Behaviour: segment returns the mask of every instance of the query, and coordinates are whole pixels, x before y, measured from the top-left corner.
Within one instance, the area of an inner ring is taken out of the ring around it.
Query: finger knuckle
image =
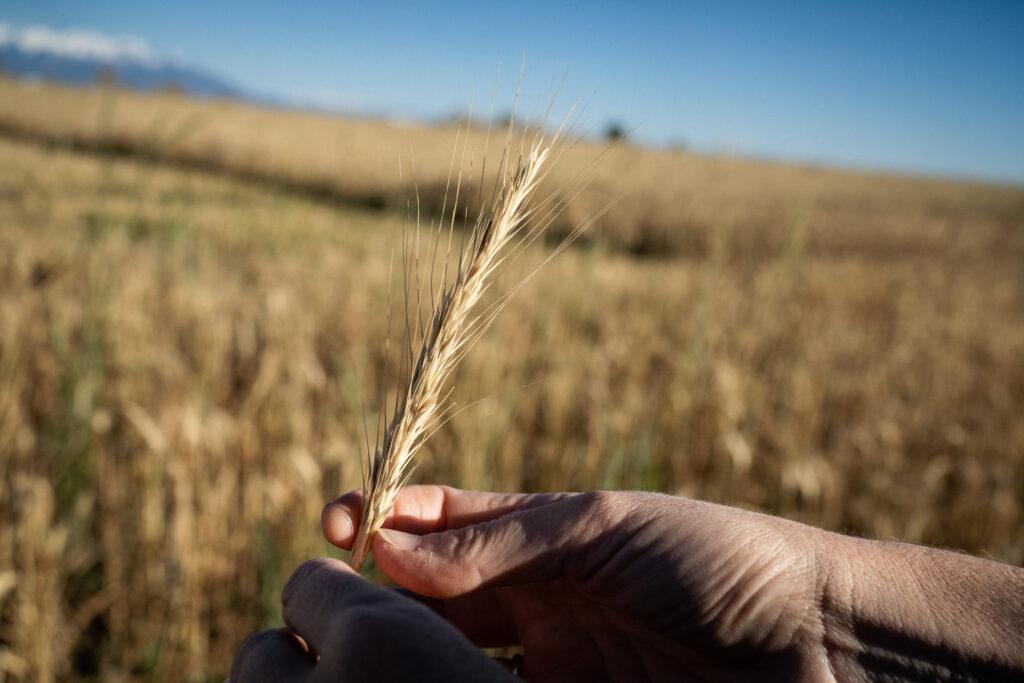
[[[322,571],[333,562],[330,558],[315,558],[304,562],[297,567],[288,580],[282,590],[282,601],[283,605],[287,605],[294,600],[295,596],[300,592],[303,586],[307,585],[310,581],[318,572]]]
[[[481,548],[483,536],[477,527],[471,526],[457,530],[456,532],[447,534],[443,544],[443,550],[446,555],[452,558],[471,558],[476,556]]]
[[[251,635],[242,643],[235,657],[232,667],[231,676],[232,680],[249,680],[251,672],[259,669],[267,651],[271,649],[280,637],[280,630],[265,630]]]
[[[479,527],[466,527],[443,535],[436,550],[436,559],[431,569],[436,573],[435,578],[444,594],[458,593],[478,587],[483,579],[481,564],[485,562],[485,552],[487,544],[494,540],[492,530],[483,525]]]
[[[624,508],[623,495],[617,492],[603,491],[596,491],[583,494],[580,498],[579,504],[583,510],[580,519],[585,529],[598,532],[613,527],[622,519]]]
[[[238,659],[242,659],[243,655],[250,654],[259,650],[269,642],[273,641],[277,635],[277,630],[266,630],[251,634],[243,643],[239,649],[238,654]]]

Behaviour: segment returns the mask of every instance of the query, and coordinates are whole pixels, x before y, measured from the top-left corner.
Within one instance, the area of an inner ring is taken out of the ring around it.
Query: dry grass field
[[[298,561],[328,551],[317,530],[322,503],[359,483],[360,394],[372,408],[389,381],[383,350],[390,256],[401,244],[401,211],[412,181],[397,159],[415,149],[419,184],[428,200],[446,175],[456,129],[407,127],[120,91],[78,90],[0,80],[0,464],[0,679],[221,680],[243,635],[277,621],[280,586]],[[625,195],[582,244],[553,260],[512,302],[458,372],[458,400],[469,407],[431,440],[416,479],[500,490],[631,488],[660,490],[742,505],[854,534],[925,542],[1024,563],[1024,189],[789,166],[626,147],[605,156],[587,192],[564,200],[563,227],[587,217],[613,196]],[[586,142],[566,153],[550,181],[554,193],[602,151]],[[538,245],[506,273],[513,282],[547,253]]]

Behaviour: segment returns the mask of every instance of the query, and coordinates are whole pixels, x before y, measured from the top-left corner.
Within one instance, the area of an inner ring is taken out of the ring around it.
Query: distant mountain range
[[[77,85],[88,85],[110,77],[123,86],[145,90],[174,89],[193,95],[261,100],[224,79],[200,69],[160,57],[145,41],[135,38],[118,38],[84,30],[59,31],[43,27],[15,27],[0,23],[0,70],[16,77],[50,80]]]

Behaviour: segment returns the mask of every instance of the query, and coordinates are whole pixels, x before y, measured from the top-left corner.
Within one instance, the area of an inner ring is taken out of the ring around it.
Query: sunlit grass
[[[852,533],[939,544],[1021,563],[1024,553],[1024,191],[1013,189],[883,178],[626,150],[612,170],[633,162],[636,198],[619,205],[595,240],[561,255],[520,292],[456,373],[461,405],[496,393],[460,415],[430,441],[416,476],[422,480],[501,490],[547,490],[604,487],[657,489],[748,506]],[[389,263],[401,245],[401,215],[311,198],[298,190],[110,156],[91,156],[0,141],[0,644],[0,665],[33,681],[63,674],[219,681],[244,634],[279,619],[279,587],[299,560],[329,551],[317,530],[321,505],[339,492],[359,485],[363,396],[372,430],[381,388],[395,388],[383,355]],[[206,103],[203,115],[223,112],[233,132],[215,151],[279,174],[319,168],[324,140],[345,141],[342,123],[293,128],[291,115]],[[396,178],[377,156],[342,157],[320,170],[375,167],[370,177]],[[666,230],[667,252],[645,253],[630,230]],[[324,133],[285,163],[272,146]],[[428,147],[451,147],[449,130],[414,133]],[[539,246],[507,273],[512,282],[546,254]],[[58,106],[36,123],[56,127],[76,114]],[[115,121],[129,121],[130,97],[115,109]],[[370,135],[391,140],[378,124],[363,123]]]

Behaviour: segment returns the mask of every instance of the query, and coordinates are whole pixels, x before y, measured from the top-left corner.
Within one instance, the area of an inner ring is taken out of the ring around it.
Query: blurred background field
[[[246,634],[280,624],[280,587],[301,560],[331,552],[318,531],[323,503],[359,485],[364,401],[372,431],[382,393],[395,390],[394,358],[385,356],[389,279],[418,193],[425,224],[437,221],[457,143],[475,179],[486,150],[492,175],[502,146],[508,99],[499,93],[489,134],[487,97],[477,95],[474,118],[449,105],[471,99],[467,74],[489,73],[492,56],[534,49],[543,101],[570,60],[577,70],[566,91],[608,84],[589,99],[578,142],[564,149],[540,193],[560,209],[547,244],[535,244],[501,276],[499,293],[539,265],[563,236],[596,216],[585,237],[545,266],[513,300],[457,372],[455,398],[465,409],[431,438],[414,480],[493,490],[645,489],[710,499],[862,536],[928,543],[1024,565],[1024,101],[1019,97],[1023,9],[1010,3],[928,9],[897,3],[829,9],[722,3],[567,8],[519,2],[512,12],[468,2],[449,15],[408,5],[358,11],[251,4],[243,21],[226,5],[183,1],[174,5],[10,3],[3,20],[106,27],[129,36],[0,23],[0,681],[105,680],[220,681]],[[249,91],[184,66],[135,35],[148,33],[242,79]],[[348,98],[333,108],[283,90],[333,80]],[[524,96],[523,114],[533,125],[542,106]],[[466,211],[480,202],[473,185],[460,198]],[[627,126],[649,116],[646,132]]]
[[[396,160],[411,136],[426,188],[451,158],[455,128],[405,128],[162,95],[4,83],[0,89],[0,365],[0,589],[4,669],[16,678],[44,680],[53,675],[211,679],[223,674],[244,634],[277,621],[279,588],[298,561],[327,551],[317,528],[322,503],[359,483],[360,392],[372,410],[388,378],[383,355],[389,263],[401,243],[402,199]],[[496,394],[461,414],[431,441],[416,480],[499,490],[630,488],[660,490],[751,507],[845,532],[937,544],[1021,564],[1024,552],[1024,190],[1014,187],[841,172],[625,147],[604,157],[591,189],[561,220],[578,221],[619,189],[627,194],[584,243],[554,259],[513,301],[458,374],[461,403]],[[153,121],[199,121],[191,134],[162,146],[153,143]],[[555,174],[569,177],[601,151],[587,142],[567,153]],[[544,257],[539,246],[509,272],[510,282]],[[660,249],[639,248],[651,229],[659,231]]]

